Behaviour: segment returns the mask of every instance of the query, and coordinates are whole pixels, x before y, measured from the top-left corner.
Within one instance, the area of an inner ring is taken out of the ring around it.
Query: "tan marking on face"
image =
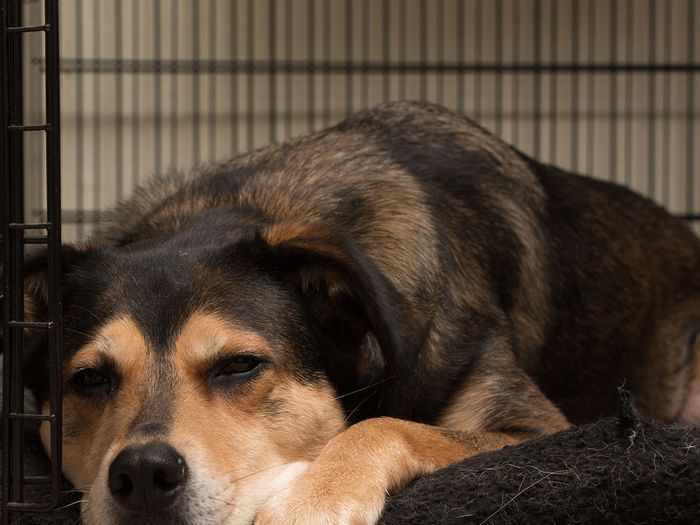
[[[147,345],[144,338],[135,322],[128,318],[120,318],[106,324],[95,336],[91,341],[74,354],[65,367],[65,373],[70,374],[79,369],[96,365],[106,358],[115,364],[120,372],[127,376],[131,375],[138,366],[144,364],[147,359]]]
[[[215,314],[199,312],[192,315],[175,341],[172,360],[179,385],[175,394],[173,419],[166,440],[184,456],[192,474],[191,482],[198,487],[197,496],[204,505],[214,509],[212,515],[217,523],[250,523],[261,504],[296,477],[320,452],[329,440],[344,428],[343,412],[332,388],[324,381],[306,384],[292,376],[285,367],[285,349],[275,348],[261,335],[235,326]],[[215,389],[204,379],[207,370],[215,361],[237,354],[250,354],[264,357],[269,363],[256,377],[229,390]],[[234,515],[228,515],[234,509]]]
[[[114,365],[121,378],[119,393],[115,399],[106,402],[87,399],[76,394],[70,388],[66,388],[63,400],[63,471],[77,488],[89,487],[93,482],[109,451],[124,443],[128,428],[138,412],[142,401],[139,387],[148,368],[147,346],[144,338],[134,321],[128,318],[119,318],[105,324],[90,341],[76,352],[64,366],[64,379],[68,380],[77,370],[98,366],[106,361]],[[49,424],[42,424],[42,438],[45,446],[49,451]]]
[[[211,458],[213,468],[222,474],[243,470],[269,457],[288,462],[313,459],[329,439],[343,428],[344,420],[340,406],[331,387],[323,381],[306,385],[286,371],[283,349],[274,351],[260,334],[236,328],[214,314],[196,313],[188,320],[176,341],[173,359],[178,376],[186,380],[181,381],[176,396],[174,420],[171,430],[171,440],[184,443],[195,439]],[[214,389],[202,380],[204,368],[219,359],[237,354],[250,354],[263,357],[269,362],[257,376],[230,391]]]
[[[69,479],[84,492],[88,503],[84,520],[91,524],[112,522],[119,511],[107,488],[107,474],[112,460],[125,446],[157,440],[169,443],[184,457],[188,467],[188,490],[192,495],[192,521],[199,523],[250,523],[262,503],[300,474],[330,440],[344,428],[344,415],[333,389],[323,380],[309,382],[295,378],[284,362],[288,349],[274,348],[262,335],[239,327],[214,314],[197,312],[186,321],[166,357],[170,361],[157,364],[136,324],[131,319],[117,319],[105,325],[92,340],[77,352],[65,366],[66,377],[81,368],[96,366],[109,358],[121,375],[120,387],[114,398],[104,402],[84,399],[68,390],[64,398],[64,470]],[[173,415],[164,436],[131,436],[128,431],[148,396],[158,395],[156,366],[166,366],[169,377],[168,395],[172,395]],[[207,372],[215,361],[238,354],[257,355],[270,363],[258,376],[229,390],[216,389],[207,381]],[[41,432],[48,447],[48,427]]]
[[[216,315],[199,312],[194,312],[183,327],[174,345],[175,350],[172,357],[173,363],[177,369],[188,374],[193,371],[200,372],[203,366],[210,365],[216,358],[239,355],[255,355],[269,360],[272,356],[272,352],[265,338],[255,332],[236,327],[231,323]]]

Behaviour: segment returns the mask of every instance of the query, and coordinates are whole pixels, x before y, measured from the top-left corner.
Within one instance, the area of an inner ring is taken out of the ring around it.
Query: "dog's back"
[[[405,299],[401,307],[414,326],[412,336],[422,355],[406,388],[397,385],[383,407],[388,414],[432,421],[467,377],[484,340],[496,331],[511,339],[520,364],[572,421],[582,421],[615,411],[615,387],[625,381],[647,413],[669,420],[679,417],[693,380],[692,363],[700,360],[692,349],[700,324],[700,242],[682,222],[647,200],[619,186],[569,174],[529,159],[464,117],[427,103],[391,103],[353,116],[331,129],[267,148],[198,171],[195,177],[160,179],[118,209],[104,238],[120,246],[176,232],[204,210],[221,207],[245,212],[244,221],[320,227],[330,224],[354,240]],[[230,225],[211,223],[211,236],[221,236]]]
[[[536,438],[615,411],[615,387],[625,382],[646,413],[670,421],[700,424],[700,245],[686,226],[652,203],[620,187],[569,174],[531,160],[463,117],[427,103],[396,103],[355,115],[338,126],[202,169],[189,178],[174,176],[159,179],[116,210],[100,241],[62,248],[64,415],[63,472],[84,494],[83,518],[89,523],[375,523],[387,496],[417,477],[468,456]],[[24,264],[26,320],[45,321],[48,259],[39,253]],[[46,335],[28,330],[25,376],[43,411],[48,410]],[[41,431],[48,446],[48,422]]]
[[[619,186],[569,174],[548,166],[536,166],[539,178],[548,195],[545,219],[542,224],[551,242],[549,279],[553,292],[551,335],[542,349],[540,364],[529,371],[543,386],[545,393],[558,400],[565,412],[575,421],[591,419],[614,408],[615,386],[623,383],[635,393],[638,402],[647,413],[665,420],[676,420],[687,395],[686,387],[693,379],[688,363],[700,361],[697,335],[700,330],[700,244],[687,225],[651,202]],[[700,376],[695,373],[695,389],[700,385]]]

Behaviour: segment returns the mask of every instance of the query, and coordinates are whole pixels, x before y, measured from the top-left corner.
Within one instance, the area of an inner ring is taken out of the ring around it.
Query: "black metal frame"
[[[62,332],[60,286],[61,264],[60,256],[61,232],[59,66],[58,0],[44,0],[45,23],[37,26],[22,26],[22,0],[0,0],[0,86],[3,90],[0,105],[0,182],[2,190],[1,228],[3,255],[3,308],[2,331],[3,357],[2,458],[2,523],[9,523],[11,514],[16,511],[51,511],[58,501],[61,479],[61,374]],[[48,331],[49,395],[48,411],[41,414],[24,413],[23,351],[24,333],[26,329]],[[22,39],[24,33],[44,33],[46,69],[45,81],[46,99],[46,117],[44,123],[24,124],[23,117]],[[28,132],[44,132],[46,136],[46,159],[47,221],[40,223],[25,223],[24,202],[23,135]],[[29,321],[24,319],[24,253],[26,244],[43,244],[47,246],[48,270],[48,317],[46,321]],[[51,471],[48,476],[26,476],[24,465],[24,426],[27,421],[46,422],[50,425]],[[26,501],[25,485],[48,484],[52,488],[45,493],[49,497],[40,501]],[[31,235],[38,230],[43,230],[46,235]]]

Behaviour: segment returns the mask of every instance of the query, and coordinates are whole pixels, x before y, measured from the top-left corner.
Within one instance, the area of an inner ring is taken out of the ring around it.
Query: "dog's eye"
[[[261,360],[252,356],[238,356],[229,362],[219,373],[227,375],[232,374],[240,374],[249,372],[261,364]]]
[[[250,355],[240,355],[229,359],[223,360],[212,368],[209,373],[209,378],[212,383],[224,385],[239,383],[252,377],[260,371],[265,363],[263,359]]]
[[[77,393],[89,396],[106,396],[112,393],[114,389],[115,379],[111,374],[97,369],[86,368],[77,371],[70,379],[70,384]]]

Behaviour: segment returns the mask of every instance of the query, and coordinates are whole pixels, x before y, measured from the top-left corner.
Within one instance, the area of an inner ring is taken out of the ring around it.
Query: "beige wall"
[[[512,74],[356,74],[350,82],[350,99],[346,74],[277,74],[274,84],[277,119],[270,125],[270,75],[231,74],[227,72],[192,74],[76,73],[73,67],[62,75],[62,134],[63,208],[93,210],[108,206],[140,180],[169,166],[185,169],[197,162],[220,158],[337,121],[350,109],[359,109],[386,99],[425,98],[462,110],[525,151],[568,168],[623,182],[681,213],[700,209],[700,127],[699,122],[700,74],[650,73]],[[362,60],[471,62],[535,62],[538,34],[541,62],[700,62],[700,38],[687,32],[700,22],[700,0],[540,0],[539,23],[536,0],[373,0],[351,2],[352,48],[347,48],[347,2],[339,0],[276,0],[273,50],[271,44],[269,0],[61,0],[61,52],[67,66],[75,66],[75,59],[154,59],[159,49],[163,60],[291,59]],[[28,139],[29,209],[41,209],[43,198],[37,178],[41,172],[42,138],[34,135]],[[40,119],[42,94],[40,64],[27,67],[27,120]],[[77,238],[90,231],[71,224],[69,213],[64,228],[65,238]],[[41,40],[27,43],[27,61],[41,54]],[[28,20],[40,18],[41,1],[27,3]],[[401,46],[401,20],[405,20],[405,46]],[[253,5],[253,27],[247,9]],[[539,127],[534,112],[541,114]]]

